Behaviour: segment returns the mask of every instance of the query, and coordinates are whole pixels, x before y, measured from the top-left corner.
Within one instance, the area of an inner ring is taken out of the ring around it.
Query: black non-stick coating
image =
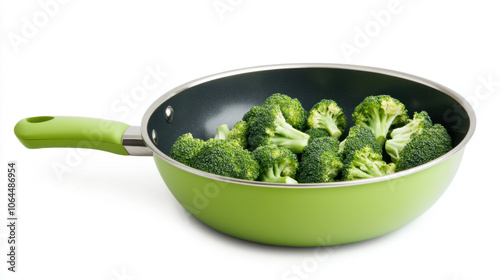
[[[353,124],[351,116],[354,109],[365,97],[371,95],[388,94],[398,99],[405,104],[411,117],[415,111],[424,110],[428,112],[435,123],[440,123],[447,128],[453,140],[455,146],[463,140],[470,126],[470,122],[466,111],[456,100],[444,93],[431,87],[406,79],[389,75],[357,70],[322,68],[310,68],[276,69],[234,75],[213,80],[188,88],[165,101],[152,114],[147,126],[147,130],[150,137],[153,129],[157,132],[158,142],[157,147],[168,156],[171,147],[177,137],[190,131],[196,138],[207,139],[213,137],[216,132],[216,127],[225,123],[231,128],[253,106],[260,106],[268,96],[274,93],[281,93],[299,99],[305,109],[309,110],[314,104],[322,99],[334,99],[344,111],[347,117],[349,127]],[[165,111],[168,105],[174,109],[173,121],[167,123]]]

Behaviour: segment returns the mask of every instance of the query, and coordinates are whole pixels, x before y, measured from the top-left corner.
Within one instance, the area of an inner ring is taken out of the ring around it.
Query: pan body
[[[147,145],[151,148],[159,171],[166,184],[179,203],[190,213],[202,222],[219,231],[238,238],[268,244],[290,246],[321,246],[347,243],[370,239],[390,232],[414,220],[434,204],[450,184],[460,164],[466,143],[473,133],[475,121],[472,109],[459,95],[440,85],[418,77],[388,70],[354,66],[322,64],[307,65],[287,65],[269,66],[238,70],[206,77],[186,84],[174,89],[156,101],[145,115],[142,125],[142,135]],[[320,99],[333,99],[343,108],[348,120],[348,126],[352,125],[351,115],[356,105],[369,95],[388,94],[402,101],[410,113],[426,110],[435,123],[440,123],[447,128],[453,140],[453,150],[436,160],[418,167],[379,178],[347,182],[337,182],[326,184],[311,184],[295,186],[244,181],[201,172],[176,162],[169,157],[170,148],[179,135],[190,132],[197,138],[206,139],[214,137],[217,125],[226,123],[231,127],[253,106],[260,106],[268,96],[278,92],[299,99],[307,111]]]
[[[405,176],[367,184],[340,187],[304,188],[276,188],[248,185],[198,176],[177,167],[156,156],[155,161],[162,177],[177,201],[191,214],[205,224],[221,232],[239,238],[260,243],[285,246],[324,246],[355,242],[369,239],[383,235],[401,227],[414,220],[434,204],[450,184],[462,157],[462,151],[446,160],[428,169]]]

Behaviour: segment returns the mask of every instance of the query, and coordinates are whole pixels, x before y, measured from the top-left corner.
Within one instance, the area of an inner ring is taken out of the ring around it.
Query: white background
[[[6,271],[5,233],[6,187],[1,188],[1,279],[301,279],[420,279],[437,280],[500,279],[500,214],[498,171],[498,115],[500,88],[500,5],[498,1],[305,1],[247,1],[243,0],[167,1],[15,1],[1,1],[0,11],[1,45],[0,69],[1,117],[1,181],[4,187],[7,160],[16,160],[18,167],[18,273]],[[455,90],[471,101],[478,118],[477,132],[469,143],[461,166],[449,189],[431,209],[411,224],[386,236],[365,242],[326,248],[285,248],[256,244],[225,236],[199,223],[177,203],[162,181],[151,158],[124,157],[102,152],[53,149],[28,150],[17,141],[13,133],[14,124],[22,118],[41,115],[68,115],[104,118],[138,125],[148,106],[167,90],[198,77],[242,67],[292,62],[348,63],[393,69],[428,78]],[[137,94],[143,80],[155,69],[161,72],[154,87]],[[56,172],[56,166],[67,166],[63,171]]]

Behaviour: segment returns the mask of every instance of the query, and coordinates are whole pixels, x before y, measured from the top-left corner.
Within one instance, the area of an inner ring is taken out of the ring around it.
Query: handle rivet
[[[154,144],[157,145],[158,143],[158,137],[155,129],[153,129],[152,132],[152,139]]]
[[[172,122],[173,118],[174,112],[173,108],[169,105],[170,106],[167,106],[165,113],[166,114],[166,118],[167,122]]]

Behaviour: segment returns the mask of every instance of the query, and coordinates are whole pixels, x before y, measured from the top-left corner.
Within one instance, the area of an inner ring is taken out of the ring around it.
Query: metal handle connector
[[[152,152],[150,148],[146,146],[146,145],[141,135],[140,126],[130,126],[124,133],[122,137],[122,144],[125,149],[130,155],[137,156],[152,156]]]

